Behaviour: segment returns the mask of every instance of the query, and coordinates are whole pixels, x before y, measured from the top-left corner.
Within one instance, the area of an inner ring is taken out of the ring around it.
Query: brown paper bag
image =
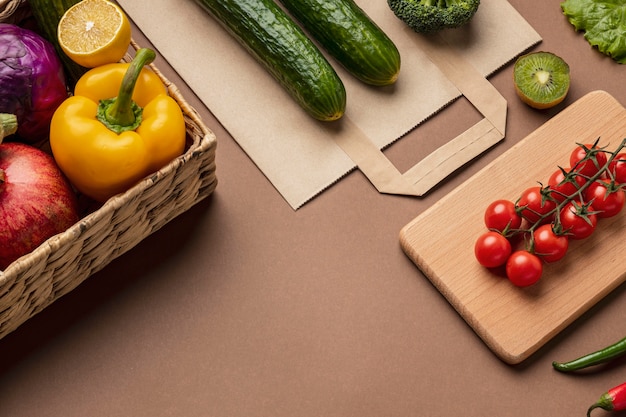
[[[453,172],[504,138],[506,126],[507,104],[503,96],[468,62],[457,54],[443,38],[437,35],[422,36],[417,34],[414,39],[418,47],[425,52],[431,60],[475,107],[484,116],[482,120],[423,159],[403,174],[399,172],[379,149],[362,132],[358,132],[358,127],[348,123],[355,133],[347,134],[338,134],[336,142],[351,158],[358,167],[381,193],[421,196]]]
[[[357,4],[393,39],[402,56],[402,69],[397,83],[391,87],[371,88],[356,80],[338,65],[334,65],[346,87],[348,102],[344,119],[334,124],[315,121],[301,110],[266,71],[213,19],[193,0],[152,0],[150,9],[133,0],[119,0],[120,4],[166,59],[194,91],[293,209],[299,208],[356,168],[360,169],[381,193],[420,195],[450,173],[465,160],[470,159],[501,139],[505,134],[506,105],[486,77],[541,40],[539,36],[506,0],[484,0],[469,26],[460,30],[450,31],[440,37],[424,37],[413,32],[392,13],[385,0],[356,0]],[[484,115],[485,119],[401,175],[380,151],[401,137],[454,100],[464,95]],[[474,75],[459,77],[454,71],[461,62]]]

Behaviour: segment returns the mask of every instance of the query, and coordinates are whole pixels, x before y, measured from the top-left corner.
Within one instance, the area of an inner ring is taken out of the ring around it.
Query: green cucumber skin
[[[280,0],[285,7],[302,25],[311,36],[353,75],[367,84],[378,86],[393,84],[396,80],[400,72],[401,60],[397,47],[381,28],[352,0]]]
[[[304,33],[302,29],[272,0],[195,0],[202,6],[254,57],[265,67],[268,71],[290,94],[301,107],[315,119],[323,121],[337,120],[344,115],[346,103],[346,94],[345,87],[333,68],[316,46]]]
[[[65,74],[68,82],[68,86],[72,91],[76,82],[88,69],[81,66],[72,61],[62,50],[58,43],[57,30],[59,21],[67,9],[81,0],[29,0],[28,3],[30,7],[31,13],[37,23],[39,33],[53,45],[64,67]]]

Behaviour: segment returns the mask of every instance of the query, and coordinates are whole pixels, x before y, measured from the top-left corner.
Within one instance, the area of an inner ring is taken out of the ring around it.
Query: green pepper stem
[[[138,78],[144,66],[150,64],[157,57],[153,50],[146,48],[142,48],[137,51],[135,56],[128,68],[121,83],[117,97],[110,99],[101,101],[98,111],[98,119],[110,129],[118,133],[129,130],[135,130],[141,123],[141,114],[142,110],[132,99],[135,86]]]
[[[611,396],[607,393],[606,393],[602,395],[598,401],[590,406],[587,411],[587,417],[590,417],[593,409],[600,408],[608,411],[612,411],[614,409],[613,400]]]
[[[6,113],[0,113],[0,144],[4,138],[13,134],[17,131],[17,119],[15,115]]]

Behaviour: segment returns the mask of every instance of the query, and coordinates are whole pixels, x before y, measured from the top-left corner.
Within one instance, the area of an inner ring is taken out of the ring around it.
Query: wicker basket
[[[68,230],[49,239],[31,253],[17,260],[0,273],[0,338],[5,336],[33,316],[62,296],[70,292],[87,278],[130,249],[174,218],[211,194],[217,185],[215,159],[216,137],[203,123],[196,111],[185,100],[176,86],[164,77],[153,64],[152,69],[160,76],[167,87],[170,95],[179,103],[185,116],[188,143],[185,153],[157,172],[147,177],[127,192],[114,197],[94,211],[88,214]],[[0,0],[0,21],[7,21],[4,10],[21,10],[13,5],[23,3]],[[133,41],[133,46],[136,50],[139,46]]]
[[[27,0],[0,0],[0,22],[12,23],[16,23],[20,22],[23,18],[29,14]]]

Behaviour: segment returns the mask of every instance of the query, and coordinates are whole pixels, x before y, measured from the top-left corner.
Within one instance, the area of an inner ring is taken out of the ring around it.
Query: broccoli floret
[[[476,12],[480,4],[480,0],[387,0],[389,6],[396,16],[415,31],[421,33],[428,33],[437,31],[447,28],[455,28],[464,25],[469,22]]]

